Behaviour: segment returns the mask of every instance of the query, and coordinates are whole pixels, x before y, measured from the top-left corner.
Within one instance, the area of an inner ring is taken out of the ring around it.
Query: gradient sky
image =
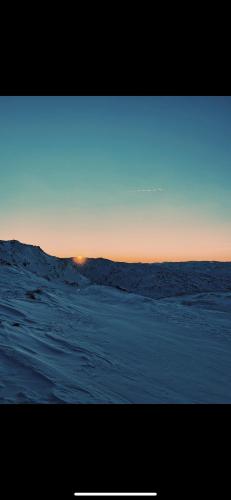
[[[127,261],[198,260],[231,260],[231,97],[0,97],[0,239],[17,239],[23,242],[39,245],[48,253],[59,256],[83,255],[90,257],[101,257]]]

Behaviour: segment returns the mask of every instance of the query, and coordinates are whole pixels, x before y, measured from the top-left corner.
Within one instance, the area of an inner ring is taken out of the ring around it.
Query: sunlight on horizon
[[[81,255],[80,255],[73,257],[73,262],[76,264],[80,265],[84,265],[86,263],[87,259],[87,258]]]

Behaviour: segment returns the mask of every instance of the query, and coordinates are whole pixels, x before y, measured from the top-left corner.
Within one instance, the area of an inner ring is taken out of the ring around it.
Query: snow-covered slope
[[[231,403],[231,292],[211,292],[163,298],[159,300],[125,292],[112,287],[94,284],[84,278],[69,258],[67,266],[63,266],[63,259],[47,256],[40,248],[13,242],[1,242],[0,249],[0,403],[210,403]]]
[[[231,262],[177,262],[145,264],[139,263],[125,263],[115,262],[105,259],[88,259],[80,272],[96,283],[111,286],[115,286],[150,297],[157,298],[210,291],[231,291]]]
[[[38,246],[29,245],[23,244],[16,240],[12,240],[6,241],[0,240],[0,265],[16,266],[24,269],[48,280],[59,280],[78,286],[78,285],[83,286],[88,284],[89,280],[79,273],[77,267],[71,259],[53,257],[47,254]]]

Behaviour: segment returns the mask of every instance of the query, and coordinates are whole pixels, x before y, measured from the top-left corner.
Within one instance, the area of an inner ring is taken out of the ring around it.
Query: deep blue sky
[[[231,97],[0,97],[0,223],[2,239],[14,238],[26,242],[39,245],[52,254],[98,256],[127,260],[136,260],[231,259],[231,192]]]

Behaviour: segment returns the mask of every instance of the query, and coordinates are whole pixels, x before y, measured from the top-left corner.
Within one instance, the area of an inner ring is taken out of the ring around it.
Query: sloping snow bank
[[[31,264],[27,266],[19,265],[19,254],[15,251],[11,258],[11,265],[1,262],[0,267],[0,403],[231,403],[231,373],[230,369],[231,349],[231,292],[203,294],[177,298],[156,300],[125,292],[105,286],[92,285],[86,280],[83,287],[66,283],[61,270],[38,252],[27,257]],[[49,280],[43,276],[44,267],[49,274]]]

